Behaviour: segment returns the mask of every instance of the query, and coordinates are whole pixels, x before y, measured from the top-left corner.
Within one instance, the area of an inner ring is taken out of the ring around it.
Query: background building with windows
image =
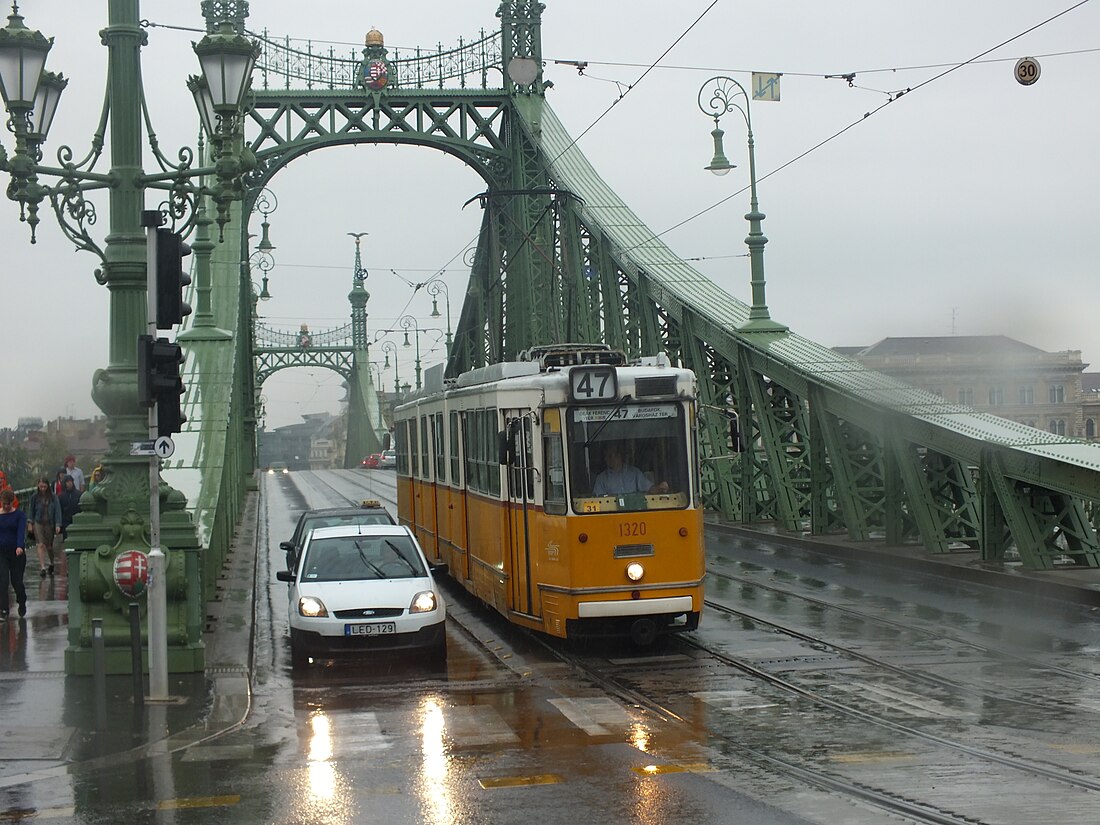
[[[1100,438],[1100,373],[1085,373],[1080,351],[1047,352],[1005,336],[946,336],[942,337],[889,337],[867,347],[836,347],[836,351],[853,358],[865,366],[935,393],[947,400],[1057,434],[1090,439]]]

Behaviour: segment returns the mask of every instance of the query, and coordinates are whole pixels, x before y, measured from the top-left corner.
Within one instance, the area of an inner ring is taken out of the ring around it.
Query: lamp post
[[[428,294],[432,296],[433,304],[431,317],[436,318],[441,317],[438,309],[437,300],[437,296],[441,290],[445,297],[446,319],[447,323],[445,344],[448,360],[450,359],[452,344],[451,317],[449,295],[449,290],[445,282],[443,282],[439,276],[435,276],[425,284]]]
[[[400,384],[397,353],[397,346],[391,341],[386,340],[380,345],[380,349],[385,353],[385,361],[383,365],[383,370],[390,368],[390,354],[392,353],[394,357],[393,367],[395,375],[394,391],[396,396],[400,394]]]
[[[749,249],[752,303],[747,323],[737,329],[741,332],[786,332],[787,327],[771,319],[766,302],[763,252],[768,239],[762,234],[761,224],[765,216],[759,209],[757,193],[754,145],[748,94],[739,82],[729,77],[718,76],[707,80],[699,90],[698,104],[701,111],[714,119],[715,127],[711,134],[714,142],[714,156],[706,169],[719,176],[725,175],[734,167],[725,156],[723,148],[723,131],[718,124],[721,116],[737,110],[746,122],[750,183],[750,211],[745,216],[751,227],[745,242]]]
[[[411,327],[414,331],[415,341],[415,366],[416,390],[418,391],[422,388],[421,377],[421,364],[419,338],[421,331],[414,316],[410,315],[405,315],[399,319],[399,324],[405,331],[403,347],[410,347],[408,331]]]
[[[176,164],[162,153],[151,133],[148,147],[159,169],[147,174],[142,167],[145,102],[142,89],[140,52],[145,40],[138,0],[107,0],[108,24],[99,34],[109,53],[104,114],[85,158],[65,145],[57,151],[58,166],[45,165],[42,152],[66,79],[43,68],[53,41],[25,27],[16,2],[0,35],[0,88],[16,144],[11,156],[0,146],[0,171],[9,173],[8,197],[20,204],[20,219],[28,224],[34,244],[40,204],[48,202],[64,235],[79,249],[94,253],[101,263],[95,278],[110,291],[109,364],[94,374],[92,396],[107,418],[106,479],[82,505],[84,515],[70,532],[69,545],[76,550],[92,550],[105,544],[127,551],[142,546],[141,489],[161,499],[171,490],[160,483],[156,462],[142,455],[131,455],[131,445],[149,438],[149,415],[138,399],[138,337],[147,329],[147,241],[142,219],[147,189],[164,193],[158,211],[183,235],[200,223],[202,199],[209,196],[215,204],[218,227],[223,233],[232,205],[243,193],[243,176],[255,166],[255,156],[243,145],[241,108],[259,48],[242,34],[244,12],[226,5],[239,20],[226,20],[194,46],[204,75],[190,82],[213,150],[209,165],[194,168],[195,152],[181,149]],[[154,621],[150,615],[150,695],[167,695],[163,656],[154,661],[154,642],[163,653],[164,639],[153,639]],[[96,206],[84,194],[106,189],[110,228],[99,243],[90,234],[99,217]],[[68,672],[82,671],[90,661],[89,651],[76,640],[65,655]],[[158,502],[149,501],[150,564],[160,552]],[[189,639],[192,663],[201,669],[201,639]],[[109,142],[109,170],[94,170]],[[70,587],[70,601],[80,599],[84,583]],[[198,541],[192,526],[190,539],[176,533],[176,543]],[[88,576],[96,580],[103,574],[89,568]],[[188,599],[201,598],[201,593],[188,592]]]

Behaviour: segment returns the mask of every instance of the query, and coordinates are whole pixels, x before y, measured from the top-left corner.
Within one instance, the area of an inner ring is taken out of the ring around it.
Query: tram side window
[[[423,479],[429,479],[429,464],[428,460],[429,450],[429,420],[426,415],[425,417],[420,418],[420,434],[418,454],[418,476]]]
[[[447,473],[444,432],[443,427],[443,412],[435,413],[433,420],[435,456],[436,469],[435,470],[436,480],[441,483],[446,479]]]
[[[409,468],[408,449],[407,422],[402,421],[397,423],[394,430],[397,456],[397,472],[403,475],[407,474]]]
[[[483,466],[486,474],[487,492],[494,496],[499,497],[501,492],[501,484],[497,434],[498,430],[498,413],[496,409],[484,410],[483,429],[481,439]]]
[[[565,485],[564,456],[561,437],[560,433],[551,431],[544,426],[543,443],[543,452],[545,468],[544,485],[544,509],[547,514],[564,515],[567,511]]]
[[[460,443],[459,432],[459,417],[457,412],[453,411],[449,415],[449,432],[450,436],[449,440],[450,458],[450,479],[453,484],[461,484],[460,473],[459,444]]]

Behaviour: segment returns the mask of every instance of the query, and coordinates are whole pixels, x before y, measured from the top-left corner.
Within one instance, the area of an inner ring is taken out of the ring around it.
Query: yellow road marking
[[[531,785],[540,785],[557,784],[564,781],[561,776],[554,774],[532,775],[479,779],[479,783],[483,789],[491,789],[509,787],[515,787]]]
[[[634,767],[632,770],[641,775],[655,775],[686,772],[708,772],[712,770],[708,764],[704,763],[686,763],[682,764],[650,765]]]
[[[236,805],[240,802],[240,795],[229,795],[225,796],[186,798],[163,801],[157,804],[157,810],[167,810],[190,809]]]

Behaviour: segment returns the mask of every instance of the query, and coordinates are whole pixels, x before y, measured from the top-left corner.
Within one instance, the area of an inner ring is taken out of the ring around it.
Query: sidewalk
[[[52,577],[41,578],[37,558],[32,555],[27,568],[28,616],[22,619],[12,616],[0,623],[0,690],[4,699],[0,728],[0,788],[62,776],[77,767],[102,767],[157,753],[167,753],[240,727],[249,712],[258,493],[251,493],[246,501],[241,524],[218,584],[218,597],[207,605],[207,621],[203,637],[207,652],[205,673],[168,675],[169,701],[135,706],[132,675],[108,675],[105,697],[96,699],[93,677],[64,675],[64,652],[68,642],[68,578],[61,569]],[[142,681],[148,692],[148,674]]]
[[[887,566],[898,567],[1020,593],[1100,607],[1100,568],[1077,567],[1051,570],[1029,570],[1019,564],[983,562],[978,552],[970,550],[933,555],[921,545],[889,546],[882,542],[854,542],[842,535],[816,536],[787,533],[766,525],[747,526],[720,522],[707,518],[705,525],[706,529],[750,539],[756,538],[800,549]]]

